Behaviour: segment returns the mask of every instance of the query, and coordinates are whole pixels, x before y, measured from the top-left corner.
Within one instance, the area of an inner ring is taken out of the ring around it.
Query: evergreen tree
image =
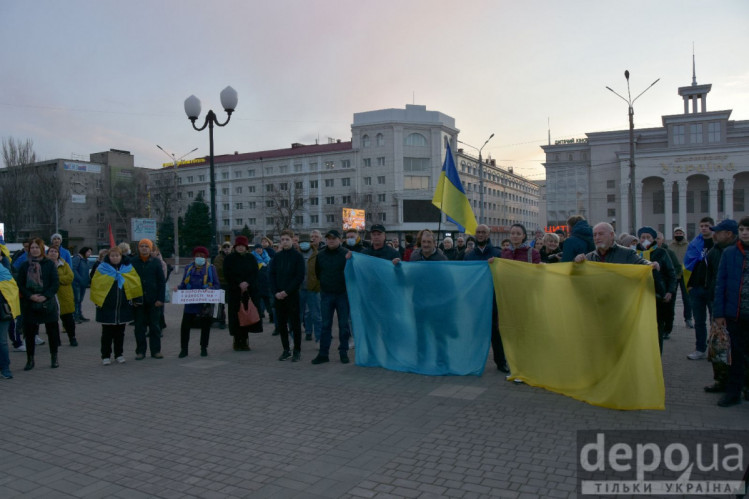
[[[249,229],[248,225],[245,224],[243,228],[240,233],[240,235],[242,235],[248,238],[248,241],[252,242],[254,236],[253,232]]]
[[[180,237],[180,242],[184,242],[184,247],[188,255],[195,246],[204,246],[210,250],[211,240],[211,226],[210,211],[208,206],[204,201],[200,193],[195,201],[189,205],[184,218],[184,223]]]
[[[165,258],[171,258],[174,253],[174,222],[171,216],[166,216],[159,226],[157,235],[158,245],[162,255]]]

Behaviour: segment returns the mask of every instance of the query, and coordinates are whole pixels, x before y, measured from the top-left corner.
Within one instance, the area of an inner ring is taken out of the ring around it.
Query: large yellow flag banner
[[[658,343],[654,288],[651,267],[644,265],[623,265],[592,262],[537,265],[495,258],[491,266],[499,313],[499,326],[507,359],[513,378],[599,406],[616,409],[665,409],[665,391]]]

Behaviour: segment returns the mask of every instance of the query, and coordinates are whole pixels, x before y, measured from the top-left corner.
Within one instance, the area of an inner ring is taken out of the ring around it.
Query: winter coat
[[[247,296],[243,294],[239,285],[243,282],[247,282],[250,298],[257,309],[261,311],[260,304],[261,298],[258,283],[259,274],[257,261],[249,251],[244,253],[234,252],[224,258],[224,272],[227,280],[226,295],[227,303],[230,309],[239,308],[240,300],[247,300]],[[251,332],[262,332],[262,320],[257,323],[247,328]]]
[[[17,281],[21,303],[21,308],[24,319],[29,321],[34,324],[39,324],[55,322],[58,320],[59,316],[57,303],[55,298],[59,287],[59,276],[56,268],[54,262],[47,258],[43,258],[39,262],[41,266],[41,275],[43,287],[41,290],[32,290],[31,283],[27,282],[30,263],[28,260],[22,263],[19,269]],[[31,301],[30,298],[34,294],[40,294],[46,297],[48,302],[44,306]]]
[[[448,260],[453,261],[460,260],[461,258],[460,257],[461,253],[460,252],[455,246],[451,248],[443,251]]]
[[[182,280],[178,285],[178,289],[182,290],[189,289],[220,289],[220,282],[216,270],[215,265],[208,264],[198,267],[192,262],[185,269]],[[203,304],[186,304],[184,308],[184,313],[191,314],[201,314],[203,311]]]
[[[88,263],[86,259],[78,253],[72,258],[72,269],[74,276],[74,285],[82,289],[87,288],[90,284],[90,279]]]
[[[327,247],[323,250],[319,251],[316,260],[316,265],[315,270],[321,285],[321,291],[327,293],[338,294],[346,292],[346,285],[344,275],[344,269],[347,261],[346,256],[349,251],[342,245],[333,250]]]
[[[586,254],[586,259],[590,261],[605,263],[620,264],[642,264],[647,265],[651,263],[642,257],[634,250],[615,243],[603,256],[596,250],[590,252]]]
[[[469,261],[482,260],[486,261],[490,258],[495,257],[501,257],[501,249],[493,246],[488,240],[483,249],[477,244],[474,249],[465,253],[463,260]]]
[[[391,261],[396,258],[400,258],[400,253],[395,249],[387,245],[383,245],[380,249],[375,249],[371,246],[363,249],[361,253],[366,255]]]
[[[687,250],[689,243],[686,238],[680,242],[673,240],[668,243],[668,247],[676,254],[679,260],[679,264],[683,267],[684,260]]]
[[[413,251],[411,255],[410,262],[425,261],[447,261],[448,259],[438,247],[429,257],[425,257],[422,252],[421,248],[420,248]]]
[[[678,283],[671,259],[664,249],[656,246],[651,249],[645,250],[638,246],[639,254],[645,259],[659,264],[659,270],[653,269],[653,276],[656,296],[657,300],[661,301],[667,293],[671,293],[673,300],[673,295],[675,295]]]
[[[305,273],[305,268],[304,259],[300,252],[292,248],[292,249],[278,251],[270,264],[269,270],[271,293],[274,294],[283,291],[288,295],[298,292],[304,279]]]
[[[722,244],[715,244],[710,250],[707,255],[706,282],[705,288],[707,292],[707,298],[708,302],[713,302],[715,295],[715,289],[720,261],[725,249],[736,244],[737,240],[735,239],[729,243]]]
[[[115,279],[101,307],[96,306],[96,321],[103,324],[126,324],[132,322],[134,319],[132,303],[127,299],[124,288],[120,290]],[[126,256],[123,256],[120,264],[112,266],[119,270],[122,266],[131,262]],[[112,265],[107,255],[103,261]]]
[[[59,287],[57,293],[57,297],[60,310],[60,316],[70,314],[75,312],[75,307],[73,289],[72,284],[74,280],[74,276],[73,271],[67,263],[61,260],[58,261],[63,264],[57,266],[59,281]]]
[[[220,251],[214,260],[213,264],[215,268],[221,287],[225,289],[227,282],[224,274],[224,270],[223,268],[224,262],[226,255],[224,251]]]
[[[529,263],[537,264],[541,263],[541,257],[539,252],[533,248],[525,244],[517,248],[504,249],[501,253],[501,258]]]
[[[542,263],[552,264],[561,262],[562,250],[558,247],[556,250],[549,252],[544,245],[539,251]]]
[[[309,251],[313,254],[307,259],[306,264],[305,289],[311,292],[319,293],[321,289],[320,286],[320,282],[317,276],[315,268],[317,257],[320,250],[316,248],[313,248]]]
[[[166,281],[162,263],[159,259],[151,257],[144,261],[139,257],[134,257],[131,261],[132,266],[138,274],[140,278],[143,291],[143,303],[146,305],[153,305],[158,301],[163,303],[165,300],[165,295]]]
[[[732,246],[726,248],[721,257],[716,278],[715,295],[713,302],[713,317],[736,320],[740,318],[749,319],[749,317],[741,317],[740,311],[741,301],[741,293],[744,276],[744,270],[747,265],[747,258],[746,249],[741,241]]]
[[[580,220],[575,224],[569,237],[564,241],[563,248],[562,262],[572,262],[578,254],[586,254],[595,250],[595,245],[593,239],[592,229],[586,220]]]

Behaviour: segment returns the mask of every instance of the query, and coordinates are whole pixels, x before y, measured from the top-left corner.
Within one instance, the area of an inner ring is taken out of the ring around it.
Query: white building
[[[431,202],[444,160],[447,141],[456,152],[458,131],[454,118],[420,105],[406,105],[405,109],[385,109],[354,114],[351,140],[312,145],[292,144],[291,148],[215,156],[217,227],[221,241],[230,239],[246,226],[257,235],[276,234],[287,224],[298,231],[341,229],[343,207],[365,209],[367,225],[382,223],[394,234],[412,233],[425,228],[455,233],[456,226],[445,220]],[[487,223],[495,226],[506,225],[511,221],[538,222],[538,187],[524,179],[488,163],[485,167],[485,200]],[[207,204],[210,198],[208,158],[187,161],[176,169],[177,189],[174,189],[175,172],[171,164],[151,173],[152,215],[160,219],[176,207],[183,215],[188,202],[194,201],[200,193]],[[460,151],[456,163],[477,217],[479,193],[475,160]],[[177,191],[177,205],[170,208],[166,198]],[[527,202],[532,208],[523,207]]]
[[[546,188],[548,224],[562,226],[570,215],[582,214],[594,223],[601,221],[613,222],[619,233],[650,225],[670,237],[674,226],[686,227],[689,239],[695,236],[700,218],[710,216],[716,221],[727,218],[737,219],[748,214],[745,195],[749,189],[749,121],[730,121],[731,110],[707,111],[707,97],[712,85],[698,85],[694,77],[692,85],[677,89],[683,100],[683,113],[662,116],[663,127],[635,130],[635,224],[630,223],[629,166],[629,130],[587,133],[585,138],[564,140],[542,147],[546,154],[547,183]]]

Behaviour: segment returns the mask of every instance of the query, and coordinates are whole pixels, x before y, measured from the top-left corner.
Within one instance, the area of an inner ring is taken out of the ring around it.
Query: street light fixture
[[[635,155],[634,132],[634,114],[633,105],[635,101],[658,82],[660,78],[657,79],[638,95],[633,100],[631,97],[629,81],[630,72],[626,69],[624,73],[627,82],[628,98],[625,98],[608,86],[605,87],[628,104],[629,125],[630,127],[629,132],[630,172],[629,176],[630,180],[629,190],[630,206],[630,230],[632,234],[636,234],[637,227],[636,218],[636,200],[635,177]]]
[[[214,146],[213,131],[214,125],[221,127],[225,126],[229,122],[238,102],[238,97],[237,93],[230,85],[220,92],[220,98],[222,106],[227,114],[226,122],[220,123],[215,113],[210,109],[207,114],[204,123],[199,129],[195,124],[201,112],[201,103],[199,99],[193,95],[187,98],[184,102],[184,108],[188,118],[191,122],[193,127],[196,131],[201,131],[207,127],[209,128],[210,160],[210,199],[211,221],[211,256],[216,253],[217,237],[216,206],[215,194],[216,195],[214,156]]]
[[[175,197],[175,201],[173,210],[174,236],[174,249],[175,269],[178,269],[179,265],[179,247],[178,224],[178,210],[176,200],[176,194]],[[175,184],[174,183],[175,192],[177,189],[177,170],[179,161],[190,154],[198,150],[197,146],[177,159],[174,153],[170,154],[157,143],[157,148],[159,149],[172,159],[173,163]]]
[[[484,213],[484,174],[483,169],[482,150],[494,136],[496,134],[492,133],[489,137],[480,148],[479,148],[458,140],[459,143],[472,148],[478,151],[479,173],[480,207],[479,224],[485,224]]]

